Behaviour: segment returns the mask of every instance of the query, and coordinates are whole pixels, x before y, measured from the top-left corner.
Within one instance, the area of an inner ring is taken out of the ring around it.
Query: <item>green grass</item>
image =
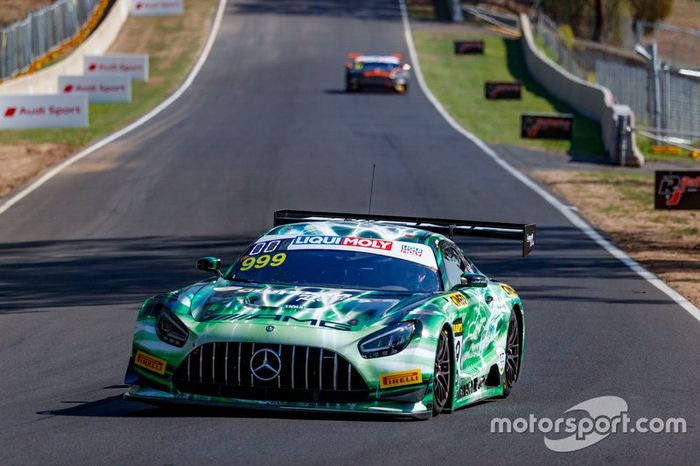
[[[575,117],[572,141],[520,139],[520,116],[522,112],[574,113],[571,108],[554,98],[527,73],[519,41],[486,34],[480,37],[485,41],[485,55],[459,56],[453,54],[453,41],[457,39],[470,39],[463,34],[436,30],[414,30],[414,38],[425,78],[431,90],[453,116],[465,127],[486,141],[493,144],[511,144],[539,150],[562,152],[603,159],[605,153],[598,124],[581,116]],[[486,100],[483,87],[486,80],[522,81],[523,91],[521,100]]]
[[[654,141],[644,136],[638,135],[636,137],[637,146],[644,155],[646,161],[669,162],[692,162],[699,163],[700,159],[694,159],[688,155],[688,151],[683,148],[682,155],[666,154],[661,154],[653,153],[651,150],[652,145],[654,145]],[[700,147],[700,142],[696,141],[691,145],[694,146]]]
[[[171,94],[185,78],[197,57],[201,44],[201,40],[208,29],[202,27],[205,21],[210,21],[216,4],[216,0],[200,0],[195,4],[189,1],[185,16],[179,17],[145,18],[130,18],[125,26],[144,30],[150,30],[151,34],[144,34],[144,41],[130,44],[137,50],[125,50],[143,53],[148,53],[150,57],[149,70],[150,75],[148,83],[132,81],[132,102],[128,104],[119,103],[89,104],[89,128],[14,130],[0,130],[0,144],[47,143],[67,144],[72,151],[83,147],[133,122],[156,106]],[[163,53],[169,43],[176,43],[178,48],[175,53]],[[183,34],[188,34],[189,40],[183,40]]]
[[[585,172],[585,177],[592,177],[599,183],[614,185],[623,200],[637,202],[641,204],[649,206],[653,205],[654,197],[653,192],[654,178],[654,174],[650,172],[633,172],[601,171],[599,172]]]
[[[675,234],[682,236],[694,236],[698,235],[699,232],[700,234],[700,229],[692,227],[687,227],[685,228],[675,228],[671,231]]]

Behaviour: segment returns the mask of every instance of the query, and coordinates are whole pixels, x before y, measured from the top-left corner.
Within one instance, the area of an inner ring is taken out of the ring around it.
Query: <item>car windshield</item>
[[[390,71],[394,69],[397,65],[390,63],[366,62],[362,63],[360,68],[366,71],[370,71],[378,69],[382,71]]]
[[[439,291],[441,287],[434,254],[428,245],[360,238],[332,236],[298,236],[293,238],[271,239],[262,238],[251,245],[230,270],[226,279],[271,284],[394,291],[419,293]]]

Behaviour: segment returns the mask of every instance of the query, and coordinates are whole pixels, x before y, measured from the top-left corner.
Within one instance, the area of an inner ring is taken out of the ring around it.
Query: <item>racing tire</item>
[[[448,329],[443,328],[439,337],[435,360],[433,384],[433,401],[432,412],[433,416],[439,415],[447,406],[451,396],[452,386],[452,359]]]
[[[403,84],[398,84],[393,87],[393,89],[394,93],[403,95],[407,95],[409,90],[408,85],[407,83]]]
[[[507,398],[518,378],[520,370],[521,353],[522,343],[522,334],[520,331],[518,319],[514,310],[511,310],[506,343],[506,356],[502,398]]]

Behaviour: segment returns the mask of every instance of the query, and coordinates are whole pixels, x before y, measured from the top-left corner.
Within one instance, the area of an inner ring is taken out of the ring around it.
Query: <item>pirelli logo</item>
[[[392,388],[409,385],[417,384],[422,382],[422,375],[420,369],[415,369],[411,370],[380,375],[380,388],[384,389],[388,388]]]
[[[136,365],[144,368],[164,376],[165,372],[167,363],[163,360],[146,354],[141,351],[137,351],[134,361]]]

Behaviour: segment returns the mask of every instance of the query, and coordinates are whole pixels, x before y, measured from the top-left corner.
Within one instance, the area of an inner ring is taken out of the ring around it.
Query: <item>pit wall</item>
[[[600,124],[602,140],[611,163],[633,166],[641,166],[644,162],[644,158],[637,146],[634,132],[621,130],[618,126],[618,116],[629,116],[630,128],[634,128],[634,114],[630,107],[615,103],[613,95],[609,89],[597,84],[587,82],[573,75],[554,62],[548,57],[536,46],[529,18],[524,14],[520,14],[520,25],[522,34],[521,43],[526,65],[531,76],[548,90],[553,96],[566,103],[578,113]],[[620,133],[627,134],[626,144],[621,144]],[[626,152],[621,152],[619,146],[627,147]]]
[[[131,0],[116,0],[107,15],[95,31],[78,47],[68,56],[56,63],[33,73],[0,83],[0,95],[52,94],[56,94],[58,90],[58,75],[83,75],[83,59],[85,55],[99,55],[105,53],[114,41],[130,13]]]

